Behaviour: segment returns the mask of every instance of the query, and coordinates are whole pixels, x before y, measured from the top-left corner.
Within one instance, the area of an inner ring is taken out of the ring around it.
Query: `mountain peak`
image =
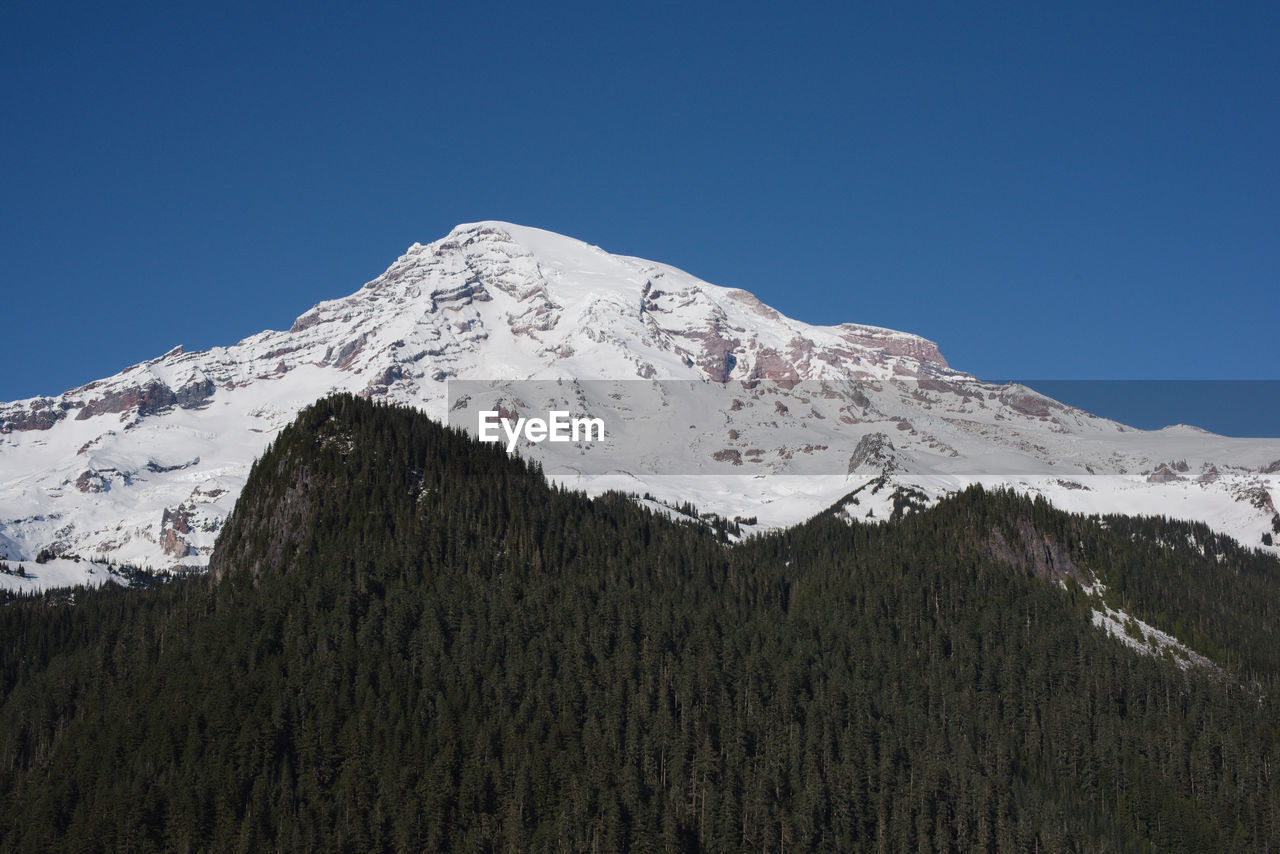
[[[487,220],[458,224],[444,237],[427,245],[415,244],[423,249],[438,250],[499,247],[510,253],[514,248],[517,255],[527,255],[550,261],[575,259],[579,261],[614,257],[599,247],[569,236],[548,230],[497,220]]]
[[[687,434],[671,441],[685,472],[718,460],[785,460],[827,454],[814,467],[842,473],[865,435],[883,434],[914,473],[952,476],[973,458],[995,459],[1001,469],[1060,475],[1063,469],[1109,466],[1117,453],[1132,472],[1154,466],[1125,447],[1078,448],[1078,442],[1119,433],[1115,424],[977,380],[950,368],[934,343],[913,334],[853,323],[817,326],[790,319],[744,290],[711,284],[671,265],[622,255],[543,229],[490,220],[458,225],[438,241],[414,244],[378,277],[348,296],[315,304],[286,331],[265,331],[230,346],[193,353],[180,349],[59,395],[0,405],[0,557],[31,557],[43,550],[157,566],[201,568],[255,458],[300,409],[336,391],[417,407],[443,421],[448,415],[447,383],[457,380],[674,380],[697,385],[775,383],[791,399],[758,423],[744,421],[752,406],[715,416],[725,431],[696,448]],[[749,495],[721,487],[700,501],[726,517],[769,513],[770,524],[788,524],[822,508],[822,502],[784,487],[761,486]],[[1175,447],[1158,459],[1201,459],[1216,464],[1227,482],[1233,462],[1255,471],[1280,456],[1276,448],[1227,450],[1210,458],[1197,450],[1200,439],[1165,430]],[[660,483],[627,481],[622,488],[661,493]],[[845,492],[842,475],[829,491]]]

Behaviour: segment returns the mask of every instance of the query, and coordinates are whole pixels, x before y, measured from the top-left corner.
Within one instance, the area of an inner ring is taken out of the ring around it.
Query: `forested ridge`
[[[30,851],[1264,851],[1280,849],[1280,805],[1272,770],[1280,759],[1276,625],[1280,563],[1196,527],[1161,520],[1083,519],[1020,496],[972,489],[891,525],[851,526],[830,516],[734,546],[702,526],[672,522],[617,494],[594,499],[548,486],[538,470],[409,411],[341,394],[305,410],[259,460],[219,541],[210,574],[143,590],[106,589],[11,600],[0,612],[0,849]],[[1097,602],[1070,576],[1047,578],[991,543],[1027,543],[1027,531],[1106,585],[1108,602],[1173,633],[1219,666],[1183,668],[1170,659],[1136,653],[1090,625]]]

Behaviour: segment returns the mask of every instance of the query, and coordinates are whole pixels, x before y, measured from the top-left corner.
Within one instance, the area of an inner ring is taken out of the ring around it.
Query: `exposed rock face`
[[[1180,480],[1179,475],[1172,471],[1167,464],[1162,464],[1146,478],[1149,483],[1166,483]]]
[[[108,491],[110,488],[110,482],[97,471],[90,470],[86,470],[79,475],[75,482],[75,486],[81,493],[99,493]]]
[[[892,442],[884,432],[874,432],[862,437],[850,458],[848,468],[848,474],[892,473],[899,467],[897,452]]]
[[[739,361],[733,352],[742,345],[740,340],[727,334],[718,320],[712,327],[704,332],[686,331],[681,337],[701,344],[699,350],[693,354],[691,361],[706,373],[707,377],[714,382],[723,383],[728,381]]]
[[[960,384],[950,382],[924,375],[917,380],[917,387],[922,391],[930,391],[945,394],[955,395],[963,399],[971,394],[972,390]]]
[[[1067,549],[1048,535],[1036,529],[1029,520],[1019,520],[1017,527],[1017,538],[1011,543],[998,528],[992,530],[983,548],[983,553],[987,556],[1018,569],[1032,573],[1038,578],[1057,581],[1070,577],[1082,584],[1088,583],[1085,572],[1074,563]]]
[[[440,310],[442,306],[458,306],[476,302],[490,301],[492,297],[478,280],[473,279],[458,287],[441,291],[432,295],[431,311],[435,312]]]
[[[162,530],[159,543],[164,554],[172,558],[183,558],[192,554],[194,550],[173,528]]]
[[[170,465],[166,465],[159,463],[154,460],[148,460],[145,467],[146,470],[154,474],[161,474],[174,471],[179,471],[199,464],[200,458],[196,457],[193,459]]]
[[[186,534],[191,532],[190,519],[189,512],[183,508],[180,507],[174,510],[167,508],[163,511],[162,520],[162,528],[166,527],[171,528],[180,533]]]
[[[214,383],[205,377],[200,379],[194,379],[174,393],[174,402],[182,409],[194,409],[204,405],[209,398],[213,396],[215,389]]]
[[[1054,401],[1032,390],[1022,386],[1013,385],[1001,390],[999,400],[1007,406],[1022,414],[1038,418],[1049,418],[1052,414],[1053,407],[1057,405]]]
[[[48,430],[65,417],[66,412],[53,401],[45,399],[37,399],[24,408],[21,404],[0,408],[0,434],[17,431]]]
[[[1260,485],[1250,493],[1251,503],[1257,508],[1269,513],[1279,515],[1273,499],[1269,491],[1263,486]]]
[[[793,363],[789,361],[771,349],[760,350],[749,376],[748,381],[764,380],[776,383],[783,388],[790,389],[800,382],[800,378]]]
[[[362,335],[357,338],[347,342],[339,347],[333,358],[338,369],[343,370],[348,369],[364,348],[367,340],[367,335]]]
[[[385,368],[365,389],[366,396],[385,395],[390,386],[404,378],[403,368],[397,364]]]
[[[728,462],[736,466],[742,465],[742,455],[740,451],[736,449],[724,449],[716,452],[712,455],[715,460],[721,462]]]
[[[843,339],[855,347],[935,364],[945,368],[949,366],[934,342],[915,336],[907,336],[891,330],[846,323],[838,327],[844,332]]]
[[[154,381],[142,386],[111,391],[84,406],[76,417],[76,420],[84,420],[100,414],[135,411],[140,415],[154,414],[174,405],[178,401],[175,392],[162,382]]]
[[[304,331],[316,325],[324,320],[324,316],[319,310],[313,310],[297,318],[287,332],[296,333]]]
[[[196,553],[196,549],[191,546],[185,537],[193,532],[191,509],[181,505],[175,509],[165,508],[162,515],[160,538],[160,545],[165,554],[172,558],[184,558]]]

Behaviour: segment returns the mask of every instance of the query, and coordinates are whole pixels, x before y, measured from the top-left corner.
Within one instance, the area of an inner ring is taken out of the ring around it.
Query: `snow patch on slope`
[[[1183,670],[1193,666],[1205,668],[1217,672],[1221,672],[1217,665],[1185,645],[1169,634],[1120,610],[1114,609],[1101,601],[1105,587],[1100,583],[1096,582],[1084,587],[1086,593],[1096,597],[1101,608],[1094,608],[1092,612],[1093,625],[1137,652],[1149,656],[1168,656]]]

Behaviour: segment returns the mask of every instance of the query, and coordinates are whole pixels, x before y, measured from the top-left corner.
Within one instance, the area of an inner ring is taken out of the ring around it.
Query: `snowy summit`
[[[0,584],[27,589],[68,582],[68,568],[114,562],[154,568],[201,570],[255,458],[298,410],[333,390],[417,406],[447,421],[449,381],[694,381],[712,388],[752,388],[756,397],[714,414],[715,431],[664,445],[665,471],[620,468],[605,475],[548,469],[552,476],[592,491],[619,487],[674,507],[691,497],[704,511],[756,518],[761,526],[794,524],[881,476],[911,484],[931,499],[975,481],[1040,493],[1069,511],[1149,513],[1202,520],[1252,546],[1272,527],[1280,466],[1280,442],[1229,439],[1190,429],[1143,432],[1070,408],[1023,387],[985,383],[950,367],[934,343],[914,335],[851,323],[818,327],[787,318],[742,290],[716,286],[662,263],[615,255],[577,240],[534,228],[491,221],[461,225],[436,242],[413,245],[382,274],[345,298],[321,303],[300,315],[288,331],[265,331],[231,346],[190,353],[180,348],[60,395],[0,404],[0,560],[21,561],[28,577],[0,574]],[[64,558],[45,578],[33,560],[41,551]],[[868,500],[849,512],[852,519],[884,518]]]

